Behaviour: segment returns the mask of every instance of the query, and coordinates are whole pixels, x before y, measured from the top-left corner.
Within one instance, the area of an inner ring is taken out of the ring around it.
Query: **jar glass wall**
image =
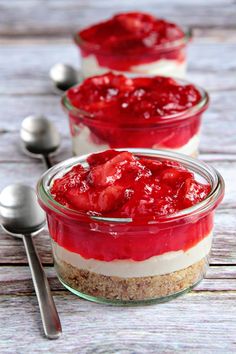
[[[209,101],[209,97],[206,91],[199,87],[195,86],[201,96],[200,101],[190,108],[178,113],[163,117],[164,119],[157,119],[155,124],[155,118],[145,119],[140,122],[138,119],[128,123],[125,118],[117,123],[114,119],[113,112],[110,117],[108,112],[103,118],[102,112],[98,111],[92,114],[76,107],[71,102],[66,92],[62,99],[62,105],[68,116],[72,141],[73,154],[80,155],[88,153],[101,151],[106,149],[127,147],[132,148],[141,148],[166,149],[196,157],[198,153],[202,115],[207,108]],[[178,80],[179,83],[188,84],[186,81]]]
[[[45,173],[39,181],[37,191],[40,204],[46,212],[49,230],[51,238],[56,270],[59,278],[66,288],[78,295],[92,301],[128,305],[166,301],[192,288],[203,278],[208,264],[208,258],[211,247],[214,221],[214,212],[223,197],[224,189],[224,182],[218,172],[208,165],[184,155],[157,150],[141,149],[126,149],[137,155],[159,160],[166,159],[179,162],[195,174],[195,178],[210,184],[212,190],[205,200],[189,208],[172,215],[162,217],[156,221],[150,221],[146,218],[133,219],[109,218],[90,215],[69,209],[55,201],[50,193],[50,189],[55,179],[60,177],[78,163],[87,166],[86,156],[78,157],[60,163]]]
[[[101,48],[85,41],[81,38],[79,32],[75,37],[75,42],[81,54],[81,58],[82,76],[85,78],[97,75],[103,74],[108,71],[112,71],[118,73],[150,75],[155,75],[172,76],[180,78],[184,78],[186,75],[187,59],[187,45],[191,37],[190,31],[188,31],[183,38],[169,43],[161,44],[155,47],[155,50],[150,51],[146,50],[145,52],[138,54],[130,54],[128,55],[121,50],[115,53],[107,52]]]

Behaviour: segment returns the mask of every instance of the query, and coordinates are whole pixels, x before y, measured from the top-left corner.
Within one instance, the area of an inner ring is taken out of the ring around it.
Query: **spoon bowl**
[[[41,115],[36,116],[32,115],[25,118],[21,125],[20,136],[23,143],[26,151],[32,155],[42,155],[48,167],[51,167],[51,164],[48,158],[48,155],[55,152],[59,148],[60,142],[60,136],[58,131],[55,125],[45,117]]]
[[[76,69],[69,65],[60,63],[56,63],[51,69],[49,73],[49,75],[57,92],[62,93],[63,93],[71,87],[75,85],[81,81],[79,73]]]
[[[45,226],[45,215],[38,203],[36,195],[33,189],[27,186],[19,184],[13,184],[8,186],[1,192],[0,197],[0,208],[1,222],[4,229],[9,232],[13,235],[19,235],[38,232]]]

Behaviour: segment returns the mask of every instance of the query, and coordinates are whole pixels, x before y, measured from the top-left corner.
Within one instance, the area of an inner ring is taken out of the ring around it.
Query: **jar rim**
[[[153,51],[154,53],[160,51],[168,51],[177,49],[179,47],[186,45],[191,39],[193,35],[192,34],[192,29],[189,27],[183,31],[184,33],[183,37],[179,39],[172,41],[170,41],[156,45]],[[92,43],[83,39],[80,34],[84,29],[80,31],[79,31],[74,34],[74,40],[75,42],[80,48],[89,50],[90,51],[102,53],[104,55],[109,54],[110,56],[111,52],[107,50],[102,49],[102,46],[98,44]],[[116,55],[113,52],[112,55]],[[133,55],[136,56],[136,54]]]
[[[139,127],[142,126],[155,127],[158,125],[164,125],[188,119],[192,117],[197,114],[200,114],[206,110],[208,106],[209,102],[209,96],[206,90],[205,90],[200,86],[194,84],[194,86],[199,92],[201,96],[201,100],[193,106],[181,112],[164,116],[164,117],[156,117],[160,119],[156,122],[151,123],[147,120],[139,122],[135,121],[135,125]],[[79,87],[82,83],[73,86],[68,90],[64,93],[61,99],[61,103],[66,112],[72,114],[73,116],[78,117],[85,123],[89,124],[94,123],[94,124],[98,123],[102,124],[106,126],[114,125],[114,121],[110,122],[102,120],[97,118],[95,113],[91,113],[77,107],[73,105],[68,97],[68,91],[73,88]],[[125,121],[125,123],[121,123],[120,126],[129,127],[134,127],[134,121]],[[185,85],[192,84],[192,83],[184,79],[174,78],[178,82]],[[138,74],[137,77],[154,77],[160,75],[147,75],[143,76]]]
[[[223,198],[225,186],[223,178],[217,170],[211,166],[201,161],[182,154],[166,150],[159,150],[136,148],[124,148],[120,149],[114,149],[118,151],[129,151],[138,157],[140,156],[144,157],[166,159],[179,162],[186,168],[190,168],[193,172],[198,173],[206,178],[211,185],[211,191],[205,199],[197,204],[173,214],[168,215],[161,217],[156,220],[151,220],[147,221],[147,216],[139,217],[139,220],[130,218],[115,218],[93,215],[81,211],[77,211],[66,207],[56,201],[50,193],[51,184],[56,175],[60,174],[61,177],[75,165],[79,163],[83,163],[86,164],[86,159],[90,154],[74,157],[61,162],[54,166],[43,174],[39,180],[37,186],[37,194],[40,204],[47,207],[55,212],[74,219],[83,221],[119,224],[128,224],[135,221],[135,225],[144,224],[167,224],[188,218],[190,219],[185,221],[186,223],[192,221],[193,217],[200,216],[200,217],[215,209]],[[60,173],[64,170],[64,173]]]

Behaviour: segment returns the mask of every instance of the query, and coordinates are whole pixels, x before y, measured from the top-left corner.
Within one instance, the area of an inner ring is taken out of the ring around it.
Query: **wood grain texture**
[[[66,115],[63,111],[60,104],[60,98],[55,95],[25,96],[27,95],[20,96],[0,96],[1,115],[0,126],[0,151],[6,151],[0,154],[0,161],[4,159],[12,160],[17,158],[22,159],[22,155],[18,149],[19,141],[18,132],[22,119],[31,114],[44,114],[54,121],[58,128],[62,133],[64,138],[69,136],[68,120]],[[202,137],[200,147],[202,153],[218,153],[231,154],[236,153],[236,130],[234,110],[234,103],[236,99],[236,90],[231,91],[221,91],[211,92],[211,100],[209,109],[205,113],[203,117]],[[71,149],[69,139],[63,139],[62,149]],[[12,149],[17,147],[16,154],[12,154]],[[14,135],[5,134],[10,131],[14,131]],[[219,135],[221,138],[221,144],[219,144]],[[7,147],[11,141],[11,147]],[[227,123],[227,129],[224,128]]]
[[[19,35],[24,36],[31,35],[66,35],[74,32],[78,29],[108,17],[117,12],[133,10],[137,10],[137,5],[139,10],[150,11],[159,17],[163,17],[181,24],[184,26],[189,26],[197,28],[222,27],[231,28],[235,28],[236,6],[234,2],[226,0],[222,1],[196,2],[181,1],[155,2],[154,0],[142,1],[128,1],[122,0],[113,2],[93,1],[70,0],[64,1],[52,0],[44,1],[36,0],[32,1],[12,0],[10,2],[6,0],[1,0],[0,5],[1,10],[0,35]]]
[[[109,16],[115,12],[137,9],[148,11],[192,28],[195,37],[188,50],[189,66],[188,79],[209,90],[211,97],[210,107],[204,116],[201,143],[201,158],[215,167],[221,172],[226,182],[226,196],[215,217],[215,231],[209,269],[205,278],[192,292],[171,302],[149,307],[119,308],[94,304],[77,298],[65,290],[58,281],[53,267],[49,235],[46,229],[33,240],[46,270],[61,319],[64,333],[58,341],[48,341],[43,336],[38,307],[22,242],[0,231],[0,353],[18,354],[45,353],[127,354],[164,353],[234,353],[236,349],[236,230],[236,128],[235,113],[236,91],[236,2],[232,0],[199,0],[194,2],[187,0],[138,0],[98,0],[0,0],[0,62],[1,74],[0,99],[0,190],[9,183],[18,182],[34,185],[45,168],[41,161],[26,156],[21,149],[18,132],[21,121],[25,116],[36,113],[43,113],[56,123],[62,135],[61,149],[53,159],[54,163],[71,156],[71,145],[67,119],[60,106],[60,97],[55,94],[48,78],[48,73],[52,65],[60,61],[79,67],[79,56],[71,37],[75,30]]]
[[[32,281],[30,271],[28,266],[23,266],[19,267],[9,266],[0,266],[0,295],[17,295],[30,294],[34,293],[34,290]],[[194,288],[193,292],[206,292],[213,291],[217,292],[230,291],[236,291],[236,266],[210,266],[204,279],[198,286]],[[57,278],[56,273],[53,267],[46,267],[44,268],[50,283],[51,290],[55,292],[64,292],[66,291]]]
[[[0,176],[0,189],[4,188],[7,184],[15,182],[20,183],[27,183],[32,186],[35,187],[38,180],[42,173],[45,169],[44,165],[39,161],[35,162],[30,160],[27,162],[18,162],[16,163],[0,162],[1,170],[2,172]],[[236,188],[236,183],[231,183],[235,178],[236,161],[219,161],[217,160],[210,163],[223,175],[226,185],[226,192],[222,208],[226,209],[235,208]],[[17,168],[17,176],[16,173],[16,166]]]
[[[231,265],[236,264],[236,255],[235,238],[236,222],[235,211],[226,209],[225,211],[222,206],[217,212],[215,218],[215,229],[212,249],[210,261],[211,265],[216,265],[220,264],[225,265]],[[22,242],[6,234],[0,229],[0,264],[7,264],[12,265],[16,264],[25,265],[27,261],[24,248]],[[47,230],[46,229],[34,239],[37,250],[43,263],[48,265],[52,265],[51,245]]]
[[[37,38],[33,41],[14,41],[1,44],[0,68],[1,66],[1,81],[0,94],[25,94],[29,95],[36,94],[44,94],[53,93],[48,77],[50,67],[59,61],[72,64],[79,67],[79,57],[77,47],[72,43],[72,38],[69,37],[65,40],[60,41],[48,40],[46,42],[37,41]],[[206,87],[206,89],[235,89],[235,81],[233,81],[234,73],[236,73],[235,55],[236,51],[236,36],[229,42],[220,39],[206,37],[202,38],[195,38],[189,46],[189,78]],[[43,66],[39,59],[43,57]],[[224,80],[221,79],[224,74]]]
[[[35,296],[1,296],[0,315],[3,323],[8,324],[1,328],[1,338],[0,349],[1,353],[84,353],[88,354],[97,353],[120,353],[124,354],[131,353],[141,354],[146,353],[178,353],[182,352],[193,353],[232,353],[235,346],[235,335],[236,329],[235,312],[236,294],[233,290],[229,292],[193,292],[168,303],[158,305],[142,307],[120,308],[99,305],[80,300],[69,293],[55,294],[54,298],[60,315],[64,332],[61,338],[55,342],[45,340],[42,336],[38,309]],[[4,311],[5,307],[9,311]]]

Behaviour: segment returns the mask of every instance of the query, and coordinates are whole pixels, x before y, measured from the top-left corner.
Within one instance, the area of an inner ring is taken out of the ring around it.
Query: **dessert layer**
[[[107,149],[114,148],[117,146],[110,146],[103,141],[98,138],[96,142],[92,135],[90,130],[86,126],[82,126],[79,133],[76,135],[72,135],[72,140],[73,150],[74,154],[79,155],[90,153],[94,153],[106,150]],[[146,143],[146,148],[160,149],[164,149],[171,150],[191,156],[197,156],[199,144],[199,133],[193,136],[188,142],[180,147],[175,148],[167,146],[167,147],[157,144],[147,146]],[[123,145],[131,148],[137,146],[128,145],[127,146],[128,142],[123,139]],[[142,142],[140,142],[140,147],[143,147]]]
[[[166,59],[181,62],[185,60],[186,55],[185,51],[186,43],[185,33],[177,25],[144,13],[125,13],[116,15],[110,19],[83,30],[77,34],[76,41],[81,51],[82,57],[86,58],[92,55],[95,55],[100,67],[104,67],[112,70],[123,71],[130,71],[136,65],[152,63],[158,60]]]
[[[130,226],[113,225],[112,227],[101,226],[95,222],[83,227],[79,222],[68,225],[68,219],[61,217],[58,219],[48,216],[49,231],[52,238],[58,245],[71,252],[79,254],[86,259],[94,259],[108,262],[115,260],[124,260],[131,259],[134,261],[143,261],[152,257],[161,255],[168,252],[175,252],[181,250],[186,251],[199,243],[207,235],[213,230],[213,213],[195,222],[172,227],[168,229],[161,230],[161,223],[155,227],[155,225],[146,225],[140,228],[136,227],[135,222]]]
[[[170,78],[157,76],[151,78],[149,77],[129,78],[122,75],[117,75],[110,73],[86,79],[82,84],[69,90],[66,95],[66,101],[63,101],[65,106],[68,104],[76,108],[68,110],[72,136],[77,135],[83,132],[83,126],[87,126],[91,133],[90,138],[91,143],[109,146],[112,148],[135,147],[140,147],[149,148],[155,145],[168,149],[173,149],[180,148],[189,142],[200,130],[201,118],[202,112],[207,108],[207,104],[199,109],[196,107],[202,99],[200,92],[191,84],[184,84]],[[196,108],[195,113],[191,113],[192,109]]]
[[[51,193],[54,199],[63,205],[74,210],[90,212],[94,212],[98,215],[113,217],[130,217],[135,218],[145,215],[154,220],[159,217],[172,214],[198,203],[206,198],[209,193],[211,188],[209,184],[205,184],[198,182],[195,178],[194,173],[183,167],[180,163],[166,160],[156,160],[149,158],[139,158],[127,151],[108,150],[103,152],[90,155],[87,159],[89,167],[84,167],[79,164],[75,165],[63,176],[54,180],[51,189]]]
[[[156,18],[150,14],[138,12],[129,12],[125,13],[117,14],[107,21],[101,22],[79,32],[81,40],[85,42],[84,47],[87,43],[91,45],[96,45],[96,47],[113,53],[119,53],[121,52],[127,54],[137,54],[142,53],[145,51],[152,51],[156,49],[159,49],[160,45],[169,44],[184,38],[184,32],[176,24],[160,19]]]
[[[199,90],[192,84],[181,82],[169,77],[158,76],[148,77],[127,77],[123,75],[117,75],[111,72],[102,75],[89,78],[83,81],[83,83],[68,90],[66,94],[67,99],[73,107],[80,109],[90,115],[89,118],[84,117],[90,125],[94,121],[95,128],[99,129],[99,124],[112,122],[112,126],[108,127],[111,131],[118,125],[123,124],[123,127],[132,127],[128,124],[134,124],[138,129],[139,125],[143,128],[151,124],[171,122],[176,122],[176,115],[178,115],[178,121],[186,117],[190,120],[193,116],[189,113],[189,109],[196,106],[201,100],[202,96]],[[77,118],[83,118],[83,113],[79,113]],[[166,127],[161,126],[162,130]]]
[[[86,259],[77,253],[71,252],[57,244],[56,242],[52,241],[53,252],[55,259],[59,262],[63,261],[72,266],[79,269],[107,276],[114,276],[124,278],[130,278],[143,277],[167,274],[186,268],[201,260],[201,259],[209,254],[211,248],[212,238],[212,232],[195,246],[185,251],[182,250],[174,252],[168,252],[161,255],[152,257],[143,261],[123,260],[114,260],[109,262],[101,261],[94,259]]]
[[[190,119],[186,119],[186,122],[176,124],[172,124],[171,121],[164,127],[158,124],[159,123],[147,127],[141,126],[126,127],[122,125],[108,123],[108,125],[104,122],[100,122],[96,124],[92,121],[85,121],[77,116],[69,115],[70,119],[71,133],[72,137],[82,134],[81,139],[85,146],[86,146],[85,140],[95,147],[94,152],[103,150],[95,148],[97,145],[104,146],[104,148],[122,148],[126,147],[141,148],[139,147],[148,148],[153,148],[154,145],[159,148],[172,149],[176,149],[181,148],[185,145],[195,136],[199,134],[201,119],[199,115]],[[82,145],[80,149],[84,149]],[[110,118],[112,121],[112,116]]]
[[[69,287],[81,293],[81,296],[88,295],[102,299],[122,301],[143,301],[161,298],[177,294],[195,285],[203,278],[208,264],[207,258],[204,258],[187,268],[174,272],[168,274],[149,277],[129,278],[123,278],[111,276],[106,276],[84,270],[79,269],[63,261],[59,261],[55,263],[59,278]]]
[[[184,78],[186,73],[186,63],[184,59],[184,61],[161,59],[145,64],[135,65],[129,68],[129,71],[125,73],[131,76],[136,74],[155,75],[171,76],[180,78]],[[106,73],[108,69],[107,67],[100,66],[95,55],[92,54],[81,59],[82,71],[84,77],[87,78],[96,75],[100,75]],[[116,73],[122,73],[122,71],[115,70]]]
[[[134,73],[146,75],[160,75],[179,78],[184,78],[186,74],[186,61],[184,60],[182,61],[161,59],[147,64],[136,65],[132,67],[131,67],[130,71]]]
[[[162,149],[173,150],[173,151],[195,157],[197,156],[199,144],[200,139],[199,138],[199,133],[197,134],[195,134],[187,143],[180,147],[173,148],[167,147],[161,147],[157,144],[152,146],[153,149]]]
[[[116,259],[131,259],[139,261],[171,251],[187,250],[194,246],[212,231],[213,225],[213,212],[198,218],[193,218],[194,222],[172,221],[172,224],[166,223],[166,216],[170,215],[198,203],[206,198],[212,188],[204,179],[200,181],[196,175],[175,161],[137,157],[126,151],[108,150],[100,153],[90,155],[87,159],[88,166],[74,165],[66,174],[57,176],[52,182],[51,194],[56,201],[70,209],[94,215],[116,218],[132,218],[132,223],[105,223],[89,222],[85,223],[75,222],[68,223],[65,216],[61,215],[59,220],[48,215],[49,230],[52,237],[59,245],[72,252],[78,253],[85,258],[91,258],[108,261]]]
[[[91,131],[85,126],[80,127],[80,132],[75,135],[72,135],[72,142],[73,150],[74,154],[79,155],[87,154],[90,153],[94,153],[110,149],[110,147],[108,144],[96,142],[92,139],[91,135]]]

